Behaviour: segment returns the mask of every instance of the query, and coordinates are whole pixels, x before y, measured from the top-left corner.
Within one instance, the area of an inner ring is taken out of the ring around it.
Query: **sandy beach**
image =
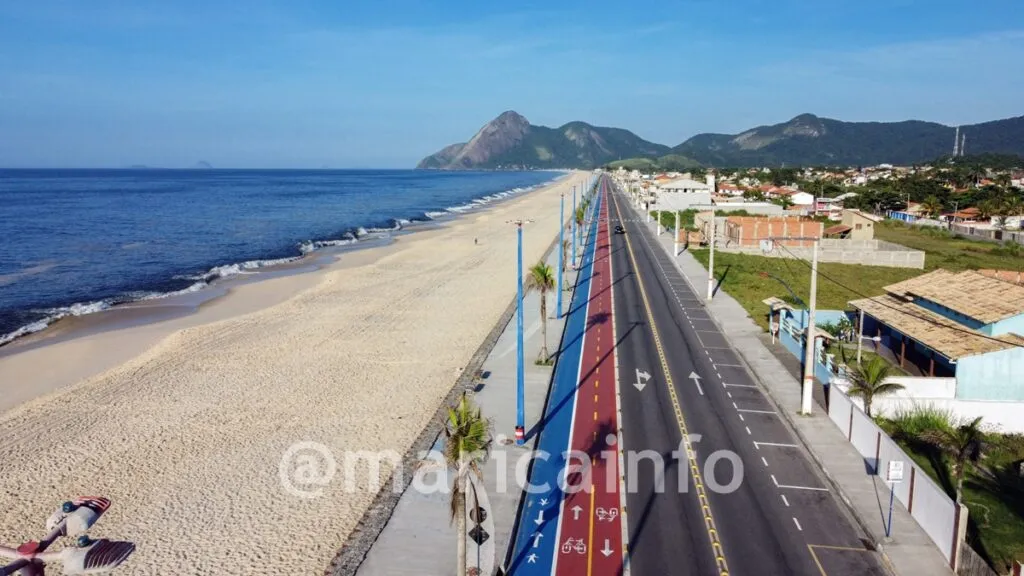
[[[514,295],[516,234],[508,219],[533,219],[524,230],[524,258],[527,265],[539,259],[558,231],[559,194],[584,181],[586,174],[575,174],[559,182],[435,228],[402,237],[389,246],[353,252],[323,270],[244,285],[187,316],[44,346],[0,359],[0,464],[0,542],[10,544],[42,536],[45,517],[62,501],[76,495],[107,495],[114,505],[93,531],[93,536],[131,539],[138,549],[119,574],[320,574],[375,496],[362,473],[353,492],[346,491],[341,468],[343,451],[405,451],[428,421],[466,363]],[[339,464],[338,475],[319,498],[298,498],[283,487],[278,467],[288,447],[307,440],[330,446]]]

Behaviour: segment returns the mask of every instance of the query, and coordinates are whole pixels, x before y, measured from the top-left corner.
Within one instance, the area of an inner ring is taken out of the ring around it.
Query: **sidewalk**
[[[483,470],[483,484],[486,489],[494,532],[480,550],[493,555],[493,565],[485,559],[479,565],[483,567],[501,565],[512,534],[521,492],[515,480],[515,464],[520,456],[533,449],[538,437],[534,430],[543,413],[553,370],[553,366],[538,366],[533,363],[539,355],[542,341],[539,293],[524,296],[525,424],[528,442],[522,447],[497,441],[504,437],[513,438],[516,413],[516,325],[514,314],[482,364],[483,384],[471,395],[485,416],[491,419],[496,440],[491,455]],[[450,519],[449,493],[422,494],[410,487],[402,495],[390,519],[356,572],[360,576],[443,574],[454,573],[456,566],[456,533]],[[553,318],[556,313],[556,293],[553,289],[548,295],[548,349],[551,354],[558,350],[565,320]],[[558,251],[557,241],[547,260],[557,275]],[[469,567],[476,566],[476,547],[472,541],[468,543]],[[575,282],[575,273],[568,269],[563,278],[564,287],[572,287]],[[563,312],[569,311],[572,290],[563,293]],[[506,463],[502,477],[497,477],[500,462]],[[532,263],[524,262],[527,269]]]
[[[886,543],[884,535],[889,490],[880,477],[867,474],[863,458],[828,417],[823,404],[821,389],[815,390],[816,405],[812,417],[799,416],[797,412],[800,402],[800,382],[762,341],[763,333],[737,301],[723,291],[716,291],[714,299],[707,307],[709,314],[718,325],[778,408],[871,542],[883,555],[892,570],[900,576],[936,575],[953,574],[942,554],[901,504],[897,503],[893,518],[893,538]],[[696,294],[706,294],[708,271],[689,252],[683,252],[673,259]],[[671,255],[673,248],[672,233],[657,236],[658,243]],[[645,216],[620,196],[620,207],[629,205],[641,219]],[[647,223],[651,230],[656,230],[654,221]]]

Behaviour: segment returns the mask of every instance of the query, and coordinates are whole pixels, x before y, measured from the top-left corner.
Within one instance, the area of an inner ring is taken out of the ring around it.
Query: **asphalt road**
[[[865,550],[859,534],[787,426],[704,309],[702,298],[695,294],[628,202],[627,196],[617,192],[606,196],[611,226],[622,225],[626,234],[611,234],[610,259],[618,384],[621,391],[621,434],[625,456],[628,568],[633,575],[691,574],[844,576],[886,574],[875,553]],[[688,447],[680,442],[687,433],[691,439]]]

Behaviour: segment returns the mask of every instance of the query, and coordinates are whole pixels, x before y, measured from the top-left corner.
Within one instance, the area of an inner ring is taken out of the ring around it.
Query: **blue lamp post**
[[[575,269],[577,260],[576,253],[577,224],[576,219],[577,210],[576,203],[576,187],[573,185],[573,203],[571,219],[572,224],[571,233],[572,255],[571,253],[573,266]]]
[[[515,442],[520,445],[525,442],[524,387],[524,327],[523,304],[523,267],[522,244],[522,221],[517,221],[517,228],[517,368],[516,372],[517,382],[517,417],[515,431]]]
[[[559,223],[560,229],[558,247],[558,265],[557,288],[556,311],[556,317],[561,319],[563,311],[563,272],[564,264],[563,260],[564,246],[564,192],[560,199],[560,214]]]

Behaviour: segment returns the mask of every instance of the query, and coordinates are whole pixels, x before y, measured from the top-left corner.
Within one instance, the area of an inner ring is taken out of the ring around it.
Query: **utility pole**
[[[678,256],[680,252],[679,249],[680,220],[680,213],[677,209],[675,212],[675,225],[674,248],[674,256]]]
[[[714,259],[715,229],[715,213],[712,208],[709,230],[710,228],[710,236],[709,243],[710,251],[709,256],[708,279],[707,299],[709,302],[712,300],[714,292],[714,276],[713,272],[714,268]]]
[[[809,416],[812,412],[812,408],[814,381],[814,370],[816,362],[815,343],[815,322],[818,267],[818,241],[816,238],[813,242],[813,249],[809,304],[809,311],[806,332],[805,364],[801,394],[801,414]]]
[[[857,353],[857,362],[858,366],[861,365],[862,351],[863,334],[864,326],[864,312],[862,308],[859,312],[858,334]]]

